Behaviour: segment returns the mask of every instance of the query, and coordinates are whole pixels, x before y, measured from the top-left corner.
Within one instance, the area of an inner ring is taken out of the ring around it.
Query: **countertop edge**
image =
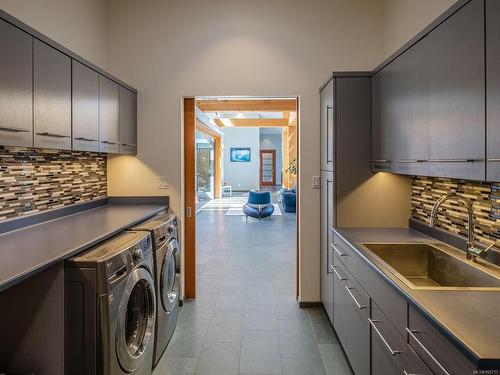
[[[416,309],[428,318],[432,325],[436,327],[441,333],[447,337],[456,348],[460,350],[463,354],[477,365],[486,365],[491,364],[496,365],[500,365],[500,359],[494,358],[484,358],[480,356],[470,347],[446,328],[446,326],[438,320],[402,288],[398,285],[376,265],[364,255],[362,250],[358,249],[357,242],[349,238],[349,236],[342,233],[341,234],[342,228],[331,228],[335,233],[348,244],[365,263],[379,275],[399,294],[406,300],[412,304]],[[416,233],[424,238],[426,237],[435,242],[441,242],[412,228],[405,228]]]
[[[61,262],[101,242],[106,240],[119,233],[125,229],[133,226],[169,208],[167,205],[157,205],[155,209],[154,207],[148,214],[140,216],[133,220],[114,229],[114,230],[83,244],[80,246],[64,252],[59,255],[26,270],[26,271],[19,274],[4,281],[0,282],[0,293],[41,272],[49,268],[57,263]],[[103,206],[92,208],[93,209],[106,207],[104,204]],[[116,204],[108,204],[107,206],[112,206]]]

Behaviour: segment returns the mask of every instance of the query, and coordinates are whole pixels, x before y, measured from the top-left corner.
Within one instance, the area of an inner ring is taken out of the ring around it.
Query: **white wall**
[[[223,172],[222,181],[232,186],[232,190],[239,191],[259,190],[260,147],[259,128],[224,128],[222,140],[223,150]],[[249,147],[251,150],[251,162],[230,162],[230,149],[233,147]]]
[[[381,7],[379,1],[367,0],[262,0],[242,1],[226,0],[146,1],[124,0],[109,0],[109,48],[108,61],[110,72],[128,81],[138,89],[139,153],[137,158],[115,156],[108,158],[109,193],[114,195],[143,194],[161,195],[166,191],[158,189],[159,176],[169,176],[172,208],[178,213],[182,212],[181,190],[182,135],[181,118],[181,96],[186,95],[213,95],[300,96],[300,197],[308,201],[300,209],[300,298],[304,301],[318,301],[320,297],[319,282],[319,191],[312,188],[312,177],[319,175],[319,88],[332,70],[370,70],[381,61],[382,43]]]
[[[417,34],[447,9],[454,4],[457,0],[383,0],[383,44],[384,58],[390,55]]]
[[[100,67],[106,70],[107,40],[107,0],[0,0],[0,8],[42,33]]]
[[[260,149],[269,150],[276,150],[276,184],[281,186],[282,182],[282,138],[281,129],[277,129],[281,132],[278,134],[268,134],[265,129],[260,128]]]

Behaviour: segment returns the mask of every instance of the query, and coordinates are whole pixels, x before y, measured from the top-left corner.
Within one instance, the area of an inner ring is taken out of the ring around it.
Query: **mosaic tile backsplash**
[[[473,205],[475,221],[475,239],[484,245],[489,245],[495,241],[495,248],[500,248],[500,183],[475,182],[442,178],[413,177],[411,191],[411,212],[412,218],[428,223],[433,205],[439,197],[450,192],[454,192],[472,201]],[[437,216],[436,226],[456,234],[467,237],[467,209],[452,199],[441,206]]]
[[[107,163],[106,154],[71,151],[59,151],[27,149],[0,147],[0,220],[3,220],[46,210],[106,197],[107,193]]]

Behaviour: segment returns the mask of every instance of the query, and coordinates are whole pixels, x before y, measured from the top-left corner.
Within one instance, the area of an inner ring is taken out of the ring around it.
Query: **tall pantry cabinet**
[[[320,226],[321,244],[321,272],[321,300],[329,318],[333,322],[333,292],[334,282],[333,253],[331,228],[337,226],[338,214],[338,202],[351,191],[370,174],[371,138],[371,73],[360,73],[341,72],[332,74],[325,85],[320,89],[320,146],[321,176],[321,222]]]

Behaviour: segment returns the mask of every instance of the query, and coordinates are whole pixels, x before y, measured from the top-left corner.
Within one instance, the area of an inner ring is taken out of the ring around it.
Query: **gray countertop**
[[[12,286],[36,273],[70,257],[114,235],[123,230],[167,209],[167,205],[155,204],[107,204],[102,206],[27,227],[0,234],[0,292]]]
[[[430,319],[434,325],[450,338],[460,349],[467,351],[468,356],[477,361],[500,360],[500,292],[488,291],[456,290],[414,290],[409,288],[381,263],[361,244],[368,242],[414,242],[439,243],[439,241],[411,229],[403,228],[350,228],[348,229],[333,229],[337,234],[351,244],[358,254],[366,261],[404,297]]]

